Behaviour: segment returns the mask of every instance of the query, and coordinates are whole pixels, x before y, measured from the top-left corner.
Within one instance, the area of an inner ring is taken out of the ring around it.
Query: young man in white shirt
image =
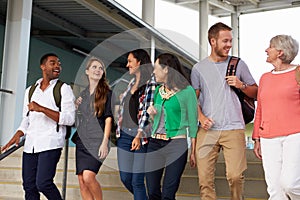
[[[53,181],[56,171],[56,167],[59,160],[65,139],[66,131],[66,125],[72,125],[75,120],[75,98],[71,88],[68,84],[63,84],[60,91],[61,93],[61,110],[56,105],[53,93],[53,89],[58,79],[61,69],[61,64],[57,55],[50,53],[41,57],[40,62],[40,67],[42,71],[42,78],[36,82],[37,86],[34,91],[29,102],[29,91],[30,87],[26,89],[24,100],[23,117],[21,124],[16,133],[6,145],[2,147],[3,151],[7,150],[10,146],[14,144],[18,145],[21,137],[25,136],[24,150],[23,154],[22,167],[23,189],[25,190],[25,200],[40,200],[40,192],[44,194],[49,199],[58,200],[62,199],[60,192]]]

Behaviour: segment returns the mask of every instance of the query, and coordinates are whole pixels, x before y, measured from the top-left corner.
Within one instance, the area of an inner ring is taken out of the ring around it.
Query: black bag
[[[255,99],[251,98],[244,94],[241,90],[231,86],[231,87],[237,95],[240,101],[243,115],[244,120],[245,124],[247,124],[251,122],[254,118],[255,110],[255,105],[254,103]],[[233,56],[232,56],[229,61],[227,68],[226,76],[235,76],[236,74],[236,69],[240,58]]]

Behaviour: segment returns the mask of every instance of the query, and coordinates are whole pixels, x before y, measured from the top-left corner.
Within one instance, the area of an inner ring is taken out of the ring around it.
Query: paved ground
[[[104,190],[103,192],[104,200],[117,200],[121,199],[128,200],[133,200],[133,199],[132,195],[128,192],[122,191],[106,191]],[[194,195],[186,196],[186,195],[184,196],[177,196],[176,200],[200,200],[200,198]]]
[[[124,190],[125,191],[117,190],[105,190],[104,188],[103,193],[103,199],[106,200],[127,200],[133,200],[133,199],[132,195],[128,192]],[[178,195],[176,198],[176,200],[200,200],[200,197],[193,195],[187,195],[181,196],[183,195]],[[0,197],[0,200],[24,200],[21,198],[2,197]],[[262,199],[254,199],[247,198],[244,200],[264,200]],[[228,200],[228,198],[220,198],[217,200]],[[65,200],[81,200],[79,199],[68,199],[68,198]]]
[[[122,199],[127,200],[133,200],[133,199],[132,195],[128,192],[124,190],[114,190],[116,191],[109,190],[105,190],[104,188],[103,192],[104,200],[118,200]],[[200,197],[193,194],[189,195],[188,194],[182,195],[178,194],[176,198],[176,200],[200,200]],[[259,199],[249,198],[245,198],[245,200],[266,200],[264,199]],[[218,198],[218,200],[229,200],[229,198]]]

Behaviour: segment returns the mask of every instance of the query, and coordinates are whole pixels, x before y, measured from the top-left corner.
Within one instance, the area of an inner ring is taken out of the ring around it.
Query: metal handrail
[[[24,146],[25,138],[23,137],[19,143],[18,146],[15,145],[10,148],[6,151],[0,154],[0,161],[8,156],[23,146]]]
[[[13,94],[13,91],[9,90],[3,89],[0,88],[0,92],[8,93]]]
[[[67,199],[66,198],[66,193],[67,177],[68,159],[69,142],[69,138],[71,134],[71,126],[67,126],[66,129],[65,147],[65,156],[63,173],[62,188],[62,196],[63,200]],[[24,146],[25,141],[25,137],[22,137],[21,141],[19,142],[18,146],[15,145],[10,148],[6,151],[0,154],[0,161],[8,156],[23,146]]]
[[[67,177],[68,161],[69,144],[69,139],[71,135],[72,127],[73,126],[66,126],[66,130],[65,147],[65,153],[64,158],[65,156],[64,163],[63,179],[62,182],[62,196],[63,200],[67,199],[66,198],[66,193]]]

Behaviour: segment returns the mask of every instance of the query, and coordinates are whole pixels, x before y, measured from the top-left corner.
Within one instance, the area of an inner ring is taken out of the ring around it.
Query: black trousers
[[[23,182],[23,188],[25,191],[25,200],[40,200],[40,192],[44,194],[48,200],[61,200],[62,198],[60,193],[53,181],[56,171],[57,164],[60,158],[62,148],[58,149],[50,150],[38,153],[27,153],[23,152],[22,174]]]
[[[187,161],[188,152],[187,141],[186,139],[176,139],[167,141],[156,139],[151,138],[148,146],[146,158],[146,178],[149,200],[175,200],[176,194],[179,187],[181,177],[185,168]]]

